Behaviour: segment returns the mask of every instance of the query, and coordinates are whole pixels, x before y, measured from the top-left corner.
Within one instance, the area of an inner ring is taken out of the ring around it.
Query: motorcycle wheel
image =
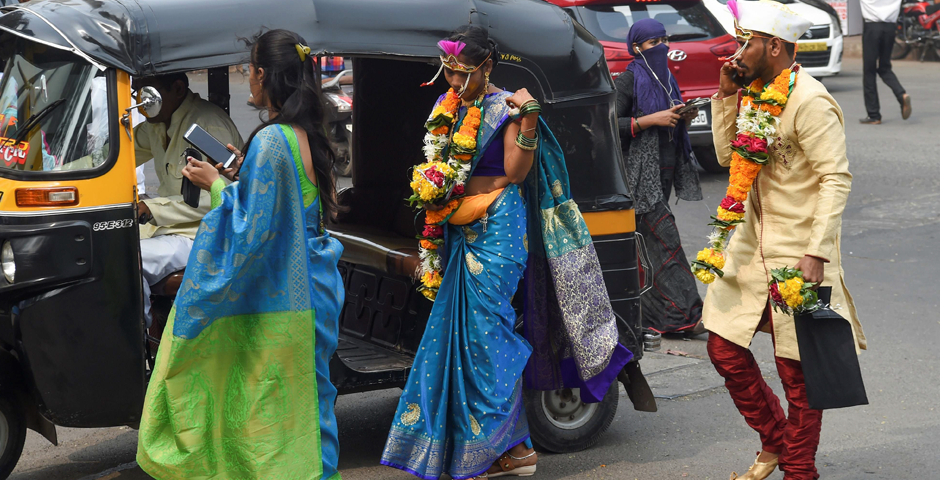
[[[912,48],[910,44],[906,43],[904,39],[900,36],[896,36],[894,42],[891,55],[891,60],[897,60],[902,59],[908,56]]]

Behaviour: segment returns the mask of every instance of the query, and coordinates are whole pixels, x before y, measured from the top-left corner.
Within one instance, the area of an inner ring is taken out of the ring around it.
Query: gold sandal
[[[743,476],[739,476],[733,471],[729,480],[763,480],[770,476],[776,469],[779,463],[779,456],[769,462],[759,462],[760,453],[758,456],[754,463]]]

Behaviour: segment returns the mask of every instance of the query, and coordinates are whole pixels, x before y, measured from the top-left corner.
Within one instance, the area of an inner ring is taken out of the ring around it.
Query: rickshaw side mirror
[[[140,90],[137,104],[130,107],[126,110],[129,112],[133,109],[137,108],[142,109],[145,116],[152,117],[159,115],[162,107],[162,98],[158,90],[151,86],[146,86],[140,89]]]
[[[158,115],[162,108],[162,98],[158,90],[151,86],[146,86],[141,88],[138,94],[138,103],[127,108],[120,121],[124,127],[129,139],[131,138],[130,129],[130,112],[135,109],[142,109],[145,116],[149,118]]]

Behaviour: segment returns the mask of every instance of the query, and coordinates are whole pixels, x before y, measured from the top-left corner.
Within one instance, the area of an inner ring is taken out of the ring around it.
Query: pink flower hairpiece
[[[740,17],[737,2],[736,0],[729,0],[727,3],[727,7],[731,12],[735,20],[740,20]]]
[[[442,40],[438,42],[439,49],[441,49],[445,57],[451,56],[458,57],[462,51],[466,46],[466,44],[459,41]]]

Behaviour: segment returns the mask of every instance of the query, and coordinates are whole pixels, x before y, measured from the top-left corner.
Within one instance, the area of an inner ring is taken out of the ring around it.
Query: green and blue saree
[[[253,139],[240,172],[240,180],[220,190],[214,188],[213,208],[205,217],[197,234],[181,288],[163,335],[147,393],[139,437],[138,462],[142,469],[157,479],[337,479],[338,445],[334,403],[337,393],[329,378],[328,364],[337,346],[338,319],[345,292],[336,266],[344,248],[321,228],[321,208],[317,191],[304,172],[296,137],[291,127],[272,125],[261,130]]]
[[[484,216],[466,225],[447,224],[441,256],[444,263],[444,277],[394,418],[381,462],[424,479],[438,479],[445,473],[458,480],[482,475],[507,450],[528,440],[529,434],[522,399],[523,382],[529,389],[550,390],[566,387],[581,388],[582,398],[589,402],[599,402],[632,354],[619,343],[615,319],[589,232],[568,188],[567,172],[559,144],[541,119],[538,129],[540,141],[533,167],[523,187],[510,185],[489,205]],[[473,159],[471,174],[492,142],[503,142],[502,129],[509,119],[508,91],[486,95],[477,156]],[[523,296],[523,335],[515,331],[517,314],[511,303],[521,284]]]

